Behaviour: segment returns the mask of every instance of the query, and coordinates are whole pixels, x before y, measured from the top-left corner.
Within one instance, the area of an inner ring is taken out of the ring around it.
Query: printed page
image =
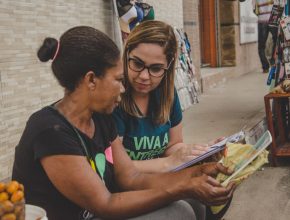
[[[249,164],[270,145],[272,141],[272,137],[269,131],[267,130],[257,142],[251,149],[248,149],[239,156],[239,162],[235,167],[235,172],[225,180],[222,184],[223,186],[227,186],[228,183],[233,179]]]

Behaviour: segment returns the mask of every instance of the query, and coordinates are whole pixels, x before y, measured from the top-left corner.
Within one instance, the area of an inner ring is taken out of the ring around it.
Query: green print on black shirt
[[[162,148],[158,149],[151,150],[146,152],[139,152],[131,151],[127,149],[126,150],[128,154],[132,160],[143,160],[152,159],[158,157],[159,157],[159,155],[163,154],[167,146],[163,146]]]

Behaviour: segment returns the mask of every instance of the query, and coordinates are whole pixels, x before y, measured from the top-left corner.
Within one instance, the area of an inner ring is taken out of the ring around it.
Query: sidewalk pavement
[[[268,88],[266,84],[267,75],[260,72],[254,72],[232,78],[215,88],[210,89],[200,96],[200,102],[185,111],[183,121],[183,129],[184,141],[187,143],[204,143],[222,136],[228,136],[246,127],[248,131],[265,117],[264,108],[264,95],[268,93]],[[247,179],[237,188],[230,208],[224,217],[225,220],[288,220],[290,215],[290,167],[288,162],[288,166],[280,167],[271,167],[268,165],[260,171],[258,171]],[[289,162],[290,158],[286,158]]]

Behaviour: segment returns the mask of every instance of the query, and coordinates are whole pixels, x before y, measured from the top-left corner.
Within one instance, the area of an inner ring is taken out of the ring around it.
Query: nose
[[[146,67],[139,73],[139,78],[143,79],[144,80],[151,78],[150,77],[149,69]]]

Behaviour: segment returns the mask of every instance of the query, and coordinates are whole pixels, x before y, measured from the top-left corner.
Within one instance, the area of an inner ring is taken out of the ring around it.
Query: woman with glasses
[[[177,54],[177,43],[174,32],[172,27],[165,23],[160,21],[145,21],[133,29],[129,35],[125,45],[123,59],[125,76],[124,81],[125,91],[122,95],[122,99],[119,106],[115,110],[113,114],[118,130],[119,135],[127,152],[137,169],[144,172],[156,173],[157,172],[167,172],[173,169],[179,165],[192,159],[208,150],[207,145],[190,145],[183,143],[182,130],[182,113],[177,93],[174,87],[174,82],[175,62]],[[199,219],[205,219],[205,208],[201,206],[196,209],[197,205],[194,201],[190,201],[195,210]]]
[[[175,63],[177,52],[177,42],[172,27],[160,21],[146,21],[135,27],[128,37],[124,51],[123,59],[125,76],[124,81],[125,91],[122,95],[122,99],[120,105],[114,110],[114,117],[117,125],[118,131],[128,154],[131,158],[138,169],[147,172],[167,172],[179,165],[206,151],[208,147],[198,145],[190,146],[183,143],[182,132],[182,113],[177,93],[174,87],[174,81]]]

